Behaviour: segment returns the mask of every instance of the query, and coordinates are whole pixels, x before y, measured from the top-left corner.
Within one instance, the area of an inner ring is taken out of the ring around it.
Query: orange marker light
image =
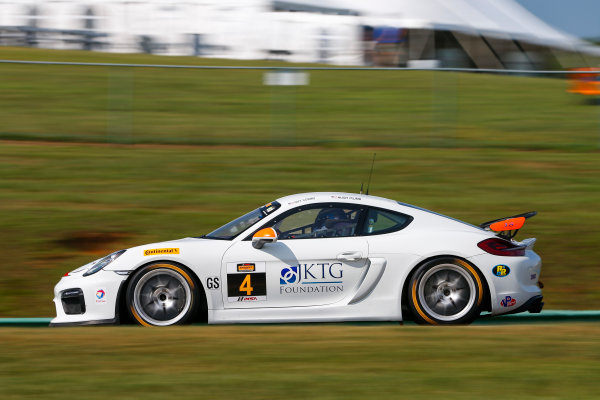
[[[496,232],[515,230],[519,229],[523,226],[525,221],[525,217],[519,217],[515,218],[511,218],[499,221],[494,223],[490,225],[490,229]]]

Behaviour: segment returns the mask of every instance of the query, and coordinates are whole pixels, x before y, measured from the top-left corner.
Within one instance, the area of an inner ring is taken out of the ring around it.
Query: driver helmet
[[[316,218],[314,223],[315,229],[322,229],[323,227],[327,228],[331,228],[334,223],[345,221],[347,220],[347,215],[342,209],[336,208],[331,209],[324,209],[319,212]]]

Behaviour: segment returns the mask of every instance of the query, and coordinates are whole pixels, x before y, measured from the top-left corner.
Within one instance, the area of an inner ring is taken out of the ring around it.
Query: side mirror
[[[257,249],[261,249],[265,243],[275,243],[278,238],[275,229],[271,228],[265,228],[260,230],[253,236],[252,241],[252,246]]]

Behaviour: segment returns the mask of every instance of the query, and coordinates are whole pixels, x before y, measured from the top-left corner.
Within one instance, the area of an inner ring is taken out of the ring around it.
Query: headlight
[[[123,254],[126,250],[120,250],[109,255],[95,262],[82,276],[88,276],[96,273],[108,265],[113,261]]]

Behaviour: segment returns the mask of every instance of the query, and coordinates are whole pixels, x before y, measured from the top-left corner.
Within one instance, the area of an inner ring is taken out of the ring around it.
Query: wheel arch
[[[491,293],[487,279],[479,267],[474,264],[463,257],[451,254],[443,254],[431,256],[420,261],[412,267],[408,274],[407,274],[402,286],[401,298],[402,318],[404,320],[414,320],[413,312],[410,309],[408,300],[410,282],[417,269],[426,263],[439,259],[448,258],[455,258],[463,261],[475,269],[482,281],[484,292],[481,308],[482,311],[491,311]]]
[[[200,279],[193,269],[180,262],[171,260],[153,260],[138,266],[134,269],[131,269],[126,280],[123,281],[119,289],[117,306],[116,312],[121,324],[130,324],[134,322],[130,315],[127,307],[125,294],[132,278],[137,271],[149,265],[160,263],[171,264],[184,269],[190,276],[199,289],[200,295],[200,307],[199,311],[193,320],[193,322],[206,323],[208,319],[208,303],[206,291]]]

